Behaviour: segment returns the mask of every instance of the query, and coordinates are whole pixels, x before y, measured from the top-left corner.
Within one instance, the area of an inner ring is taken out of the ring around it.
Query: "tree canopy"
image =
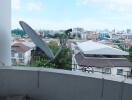
[[[19,29],[15,29],[10,32],[13,34],[23,36],[26,34],[23,30]]]
[[[62,49],[61,53],[59,55],[55,61],[50,62],[50,61],[43,52],[43,54],[36,54],[38,55],[34,58],[36,59],[32,59],[32,66],[41,67],[54,68],[63,69],[70,70],[71,68],[72,58],[70,52],[70,48],[66,46],[65,45]],[[53,42],[49,42],[49,46],[53,52],[55,54],[58,49],[58,47],[59,47],[57,43],[52,41]]]
[[[129,50],[129,60],[132,61],[132,47],[130,47]]]

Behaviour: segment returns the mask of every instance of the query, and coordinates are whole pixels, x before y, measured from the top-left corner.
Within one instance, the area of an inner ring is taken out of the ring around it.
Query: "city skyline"
[[[76,27],[81,27],[87,30],[104,29],[117,29],[121,30],[129,28],[131,29],[132,25],[131,21],[132,15],[132,2],[131,0],[127,0],[120,2],[120,0],[108,0],[110,1],[102,0],[54,0],[56,1],[50,0],[24,0],[12,0],[12,29],[14,28],[18,28],[20,27],[19,22],[21,20],[25,21],[30,24],[33,28],[38,29],[51,29],[55,30],[71,28]]]

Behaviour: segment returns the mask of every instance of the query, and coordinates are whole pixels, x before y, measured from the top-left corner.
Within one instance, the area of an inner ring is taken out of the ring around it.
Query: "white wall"
[[[93,77],[89,77],[92,75],[90,74],[86,74],[74,72],[54,69],[50,69],[32,68],[31,67],[27,68],[23,67],[24,68],[18,67],[14,67],[10,68],[0,69],[0,97],[10,96],[15,95],[20,95],[24,96],[25,95],[29,96],[33,100],[132,100],[132,85],[130,80],[128,79],[124,80],[124,79],[112,81],[113,77],[109,80],[104,79],[100,76],[95,75],[99,78]]]
[[[123,75],[127,75],[127,72],[132,70],[128,67],[113,67],[115,68],[111,68],[111,72],[113,73],[110,74],[115,75],[117,75],[117,70],[119,69],[123,69]]]
[[[11,45],[10,47],[11,39],[11,33],[10,35],[11,31],[11,0],[0,0],[0,62],[4,63],[6,66],[10,66],[11,64]]]
[[[14,57],[11,58],[14,59],[16,60],[18,65],[20,64],[27,65],[28,63],[31,59],[31,48],[29,51],[25,52],[20,52],[14,53]],[[22,53],[23,57],[24,58],[21,58],[19,57],[19,53]],[[23,59],[24,62],[22,63],[21,64],[20,60]],[[17,64],[12,62],[12,65],[16,65]]]
[[[30,50],[26,52],[25,51],[24,58],[24,63],[26,66],[31,59],[31,50]]]

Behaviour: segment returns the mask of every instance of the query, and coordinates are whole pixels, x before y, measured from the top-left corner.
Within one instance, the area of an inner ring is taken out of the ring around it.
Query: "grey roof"
[[[84,55],[80,53],[79,53],[75,55],[75,58],[78,64],[78,65],[83,66],[91,67],[89,66],[94,67],[132,67],[132,62],[131,62],[125,58],[104,58],[90,57],[84,57]]]
[[[90,41],[83,42],[81,43],[77,43],[78,48],[82,51],[80,52],[83,52],[85,54],[89,54],[104,55],[123,55],[127,56],[130,54],[128,52],[120,50],[121,49],[114,48],[110,46],[102,44],[98,42],[94,42],[90,40]]]

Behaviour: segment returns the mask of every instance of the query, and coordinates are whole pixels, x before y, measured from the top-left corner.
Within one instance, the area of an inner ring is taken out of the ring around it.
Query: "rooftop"
[[[11,46],[11,51],[16,52],[25,52],[31,49],[31,48],[21,43],[16,43]]]
[[[114,48],[110,46],[105,45],[97,42],[89,41],[85,41],[87,42],[77,43],[78,48],[85,54],[90,54],[105,55],[123,55],[128,56],[129,54],[129,53],[116,48]]]
[[[78,65],[82,66],[86,66],[91,67],[89,66],[94,67],[132,67],[132,62],[129,61],[125,58],[105,58],[91,57],[85,57],[83,54],[79,53],[75,55],[76,60],[78,64]]]

